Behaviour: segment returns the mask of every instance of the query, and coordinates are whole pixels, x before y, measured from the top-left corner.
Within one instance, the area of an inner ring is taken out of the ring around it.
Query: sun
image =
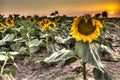
[[[114,14],[114,11],[110,11],[110,14]]]

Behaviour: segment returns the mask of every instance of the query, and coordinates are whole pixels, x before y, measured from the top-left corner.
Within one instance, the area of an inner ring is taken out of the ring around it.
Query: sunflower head
[[[81,40],[85,42],[90,42],[88,43],[92,42],[92,41],[97,39],[100,34],[100,29],[102,26],[100,22],[101,21],[96,20],[89,15],[88,14],[86,15],[81,17],[77,17],[75,18],[73,24],[72,22],[72,26],[70,31],[70,35],[71,33],[72,37],[76,39],[76,41],[81,41]]]
[[[36,22],[35,18],[31,17],[29,18],[29,22],[35,23]]]
[[[14,27],[14,20],[9,18],[5,18],[5,24],[9,27]]]
[[[0,25],[0,30],[4,29],[4,26],[1,22]]]
[[[56,27],[56,24],[53,22],[50,22],[52,23],[48,25],[51,27]]]
[[[60,20],[60,16],[58,15],[59,16],[55,16],[55,20],[56,22]]]
[[[46,30],[50,28],[50,26],[49,26],[51,23],[52,22],[48,19],[43,19],[42,21],[38,22],[38,24],[41,28],[42,30]]]

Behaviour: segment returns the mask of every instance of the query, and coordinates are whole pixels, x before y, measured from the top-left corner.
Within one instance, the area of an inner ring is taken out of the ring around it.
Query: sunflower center
[[[10,24],[12,24],[11,20],[6,21]]]
[[[0,27],[2,27],[2,24],[0,24]]]
[[[31,22],[34,22],[34,19],[31,18]]]
[[[78,32],[84,35],[89,35],[93,33],[96,28],[96,27],[92,25],[92,19],[88,19],[87,24],[84,19],[80,21],[78,25]]]

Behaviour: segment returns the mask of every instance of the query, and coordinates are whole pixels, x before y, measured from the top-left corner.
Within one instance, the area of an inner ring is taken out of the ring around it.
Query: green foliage
[[[58,52],[54,52],[51,56],[44,59],[44,60],[46,63],[50,63],[55,62],[64,61],[72,57],[73,55],[74,57],[74,53],[70,50],[62,49],[62,50]]]
[[[13,74],[13,70],[7,69],[5,66],[8,64],[12,64],[13,65],[19,70],[18,66],[17,65],[14,61],[14,56],[12,55],[17,55],[19,53],[17,52],[0,52],[0,61],[4,62],[3,63],[3,65],[1,65],[0,72],[0,77],[2,77],[2,79],[14,80],[14,77],[12,76]],[[10,61],[11,61],[11,62],[10,63]]]
[[[113,79],[110,74],[107,70],[103,69],[104,71],[104,73],[103,73],[99,70],[95,68],[94,67],[93,72],[95,80],[113,80]]]
[[[109,75],[109,74],[102,64],[100,58],[102,54],[102,52],[106,52],[107,54],[114,55],[115,51],[112,45],[112,42],[115,40],[120,40],[119,34],[120,30],[120,29],[116,29],[115,27],[110,27],[111,23],[110,25],[107,23],[104,24],[102,29],[101,30],[101,34],[97,40],[92,43],[85,43],[81,41],[82,42],[76,42],[71,38],[69,34],[71,26],[72,20],[73,22],[73,17],[61,16],[60,21],[56,22],[51,18],[49,18],[52,22],[55,22],[57,26],[56,28],[51,27],[49,30],[45,31],[41,30],[40,26],[38,26],[38,22],[45,18],[48,18],[48,17],[45,16],[36,18],[36,23],[29,22],[28,19],[31,16],[26,17],[22,16],[24,17],[15,17],[15,26],[11,28],[6,26],[5,25],[4,30],[1,30],[0,33],[0,61],[4,61],[4,64],[1,69],[2,69],[1,73],[5,72],[4,71],[4,68],[8,61],[10,59],[14,60],[13,51],[16,51],[20,53],[18,54],[26,54],[30,55],[30,57],[35,53],[36,53],[41,50],[42,52],[42,48],[46,48],[46,49],[48,53],[52,53],[51,55],[43,60],[45,62],[48,64],[56,62],[59,62],[61,66],[65,66],[70,64],[73,63],[78,60],[81,62],[82,66],[80,66],[76,68],[72,71],[75,71],[79,73],[84,73],[84,68],[83,63],[88,63],[92,65],[93,67],[93,72],[95,79],[96,80],[112,80],[112,79]],[[57,10],[56,12],[51,14],[51,16],[56,16],[55,14],[59,15],[58,14]],[[75,78],[67,78],[64,80],[75,80]],[[113,31],[118,33],[116,34],[111,34],[110,31]],[[14,61],[13,62],[12,64],[18,68]],[[105,12],[103,15],[103,17],[107,17]],[[6,75],[9,76],[11,76],[11,72],[10,75]],[[72,48],[69,47],[73,46],[72,47]],[[86,71],[85,74],[87,73]]]
[[[99,46],[96,44],[90,44],[89,46],[89,43],[85,43],[81,41],[82,42],[76,42],[76,47],[75,45],[76,51],[77,53],[80,58],[85,62],[87,62],[94,66],[98,69],[102,71],[101,67],[102,68],[103,67],[101,62],[100,61],[99,53],[98,52],[99,48],[96,48]]]

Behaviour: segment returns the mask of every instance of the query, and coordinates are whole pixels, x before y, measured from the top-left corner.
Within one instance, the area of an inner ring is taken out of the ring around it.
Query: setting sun
[[[110,14],[114,14],[114,11],[110,11]]]

